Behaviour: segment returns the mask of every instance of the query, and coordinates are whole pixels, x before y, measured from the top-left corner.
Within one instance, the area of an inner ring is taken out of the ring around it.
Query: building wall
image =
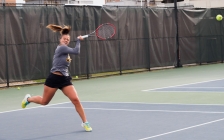
[[[211,8],[220,7],[224,7],[224,0],[187,0],[183,1],[186,3],[190,3],[194,5],[194,7],[203,8]]]
[[[5,3],[15,3],[17,1],[15,0],[5,0]]]
[[[6,6],[16,6],[16,0],[5,0]]]
[[[178,2],[179,7],[180,6],[193,5],[194,7],[203,8],[211,8],[220,7],[224,7],[224,0],[185,0],[182,2]],[[141,4],[141,0],[137,0],[139,1],[137,3],[136,0],[121,0],[123,1],[117,0],[107,0],[106,6],[107,5],[126,5],[128,6],[133,5],[137,5],[139,6]],[[147,0],[147,5],[150,6],[160,6],[158,7],[165,6],[173,6],[173,4],[172,3],[168,4],[161,3],[162,0]],[[145,0],[142,0],[145,6]]]
[[[93,0],[93,4],[105,5],[103,4],[105,4],[105,0]]]

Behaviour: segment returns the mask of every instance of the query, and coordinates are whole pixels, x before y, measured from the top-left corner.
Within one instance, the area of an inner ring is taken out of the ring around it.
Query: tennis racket
[[[101,39],[102,40],[106,40],[112,38],[115,34],[116,33],[116,29],[114,25],[110,23],[106,23],[102,24],[93,32],[87,35],[82,36],[82,38],[87,38],[91,36],[95,36]]]

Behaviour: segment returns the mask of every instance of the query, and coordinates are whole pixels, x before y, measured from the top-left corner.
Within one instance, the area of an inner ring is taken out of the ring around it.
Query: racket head
[[[116,29],[114,25],[110,23],[105,23],[103,24],[102,24],[97,28],[95,32],[96,32],[96,36],[101,39],[104,40],[110,39],[111,38],[115,35],[116,31]]]

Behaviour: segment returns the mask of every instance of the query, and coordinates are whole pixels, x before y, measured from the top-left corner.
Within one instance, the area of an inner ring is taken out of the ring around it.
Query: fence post
[[[50,58],[51,54],[50,51],[51,53],[50,46],[52,43],[50,43],[50,36],[49,38],[50,34],[49,36],[50,31],[47,31],[47,43],[48,47],[47,45],[48,57],[48,68],[49,68],[47,73],[48,75],[48,73],[51,69],[52,65],[51,56]],[[46,7],[47,12],[46,19],[47,24],[46,25],[50,24],[49,21],[49,9],[48,4],[45,5]]]
[[[176,59],[177,63],[176,61],[176,67],[175,65],[176,68],[181,67],[182,67],[181,63],[180,62],[180,58],[179,43],[179,32],[178,17],[178,13],[177,4],[177,0],[174,0],[174,8],[175,16],[176,30]]]
[[[90,75],[89,70],[90,72],[89,67],[89,48],[88,50],[89,46],[89,40],[86,40],[86,55],[87,53],[86,58],[86,73],[87,71],[86,75],[88,80],[90,77]],[[86,8],[87,7],[83,6],[84,10],[84,16],[85,30],[85,34],[87,32],[85,19],[87,19],[86,14]]]
[[[5,7],[5,3],[3,3],[3,7],[4,11],[3,9],[4,13],[4,44],[5,48],[6,60],[6,73],[7,87],[9,87],[9,75],[8,71],[9,73],[8,66],[8,49],[6,43],[6,16]]]
[[[119,31],[119,20],[118,13],[119,7],[117,6],[116,14],[117,22],[117,27],[118,25],[117,29],[118,39],[117,38],[118,42],[118,46],[119,56],[119,70],[121,76],[122,74],[122,64],[121,51],[120,39],[120,35],[118,29]]]
[[[146,52],[148,53],[146,53],[148,57],[147,56],[148,60],[147,58],[148,64],[148,68],[149,72],[151,69],[150,68],[150,63],[151,65],[150,60],[150,45],[151,47],[150,40],[150,34],[149,29],[151,25],[152,24],[148,24],[150,23],[149,15],[149,11],[148,7],[145,8],[148,10],[145,10],[147,11],[143,13],[147,14],[146,12],[148,12],[148,17],[147,15],[145,15],[146,19],[146,25],[148,25],[147,28],[148,26],[147,30],[148,34],[147,42],[148,42],[146,49]]]
[[[221,32],[220,36],[221,48],[221,63],[223,63],[223,45],[222,41],[223,37],[222,32],[223,29],[222,22],[220,22],[220,34]]]

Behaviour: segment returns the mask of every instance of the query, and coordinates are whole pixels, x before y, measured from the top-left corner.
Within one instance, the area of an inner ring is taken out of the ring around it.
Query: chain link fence
[[[0,8],[0,32],[1,36],[0,41],[0,64],[1,68],[0,75],[0,84],[3,86],[13,86],[13,83],[18,82],[42,83],[49,73],[52,63],[54,51],[59,42],[59,34],[53,33],[45,27],[49,24],[68,25],[72,27],[70,48],[75,46],[77,36],[87,34],[95,30],[100,24],[109,22],[115,25],[117,31],[115,37],[109,40],[103,41],[93,37],[84,40],[81,44],[81,54],[77,56],[72,56],[72,61],[69,69],[71,76],[78,76],[84,78],[88,78],[106,75],[119,74],[140,71],[148,71],[156,68],[173,67],[192,64],[217,63],[223,62],[224,47],[223,49],[224,22],[215,20],[216,15],[220,14],[224,15],[224,9],[208,9],[188,8],[184,9],[164,8],[104,6],[105,7],[89,6],[58,6],[53,5],[31,6],[10,6],[2,5]]]

